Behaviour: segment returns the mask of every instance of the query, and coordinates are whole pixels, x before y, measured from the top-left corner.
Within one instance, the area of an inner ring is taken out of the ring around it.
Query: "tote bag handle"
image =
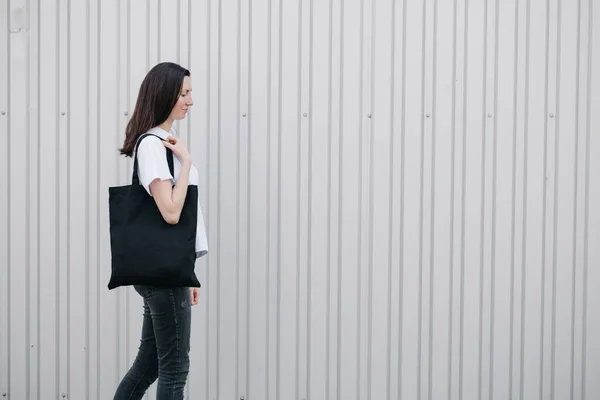
[[[138,171],[138,165],[137,152],[140,144],[143,139],[148,136],[154,136],[158,138],[162,141],[164,141],[164,139],[157,135],[148,133],[144,133],[146,134],[141,135],[137,142],[135,147],[134,166],[132,174],[132,184],[139,184]],[[168,148],[164,148],[166,149],[166,156],[169,169],[170,172],[174,179],[174,162],[172,150]]]

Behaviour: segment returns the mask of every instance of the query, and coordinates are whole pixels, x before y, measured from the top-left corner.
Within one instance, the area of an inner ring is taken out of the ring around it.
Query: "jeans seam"
[[[172,398],[174,398],[177,382],[178,377],[180,372],[180,348],[179,344],[180,340],[180,325],[181,321],[177,316],[177,309],[176,305],[174,289],[170,290],[171,296],[173,313],[175,320],[176,337],[175,338],[176,353],[175,374],[175,380],[172,386]]]
[[[146,368],[146,369],[139,379],[137,381],[134,386],[132,391],[131,391],[130,395],[127,400],[130,400],[134,394],[136,389],[137,389],[141,381],[146,375],[151,366],[149,364]]]

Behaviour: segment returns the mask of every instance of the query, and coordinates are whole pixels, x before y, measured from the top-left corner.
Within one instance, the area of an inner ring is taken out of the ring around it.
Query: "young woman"
[[[150,70],[141,85],[135,109],[126,129],[124,145],[120,150],[121,154],[132,157],[139,137],[146,132],[157,136],[147,136],[140,142],[137,152],[139,182],[154,199],[162,217],[168,224],[177,224],[185,200],[188,184],[198,185],[198,172],[192,163],[190,154],[181,140],[173,136],[172,127],[174,121],[184,119],[189,109],[193,104],[190,71],[174,63],[160,63]],[[140,346],[135,361],[118,386],[114,399],[141,399],[150,385],[158,378],[157,400],[182,400],[189,369],[189,352],[191,317],[191,306],[198,303],[200,289],[183,287],[163,288],[135,285],[135,289],[143,298],[144,312]],[[202,214],[198,204],[198,219],[196,237],[196,256],[200,257],[207,253],[207,243]],[[166,148],[172,149],[174,155],[173,166],[174,176],[171,175],[166,157]]]

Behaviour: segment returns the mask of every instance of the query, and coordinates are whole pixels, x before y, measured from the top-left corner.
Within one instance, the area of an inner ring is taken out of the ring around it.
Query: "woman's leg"
[[[162,400],[180,400],[184,398],[184,390],[189,369],[190,332],[191,322],[191,301],[189,288],[181,288],[163,289],[155,288],[148,301],[151,312],[158,358],[158,376],[157,399]]]
[[[114,400],[137,400],[142,398],[148,388],[158,377],[158,358],[152,318],[150,308],[146,299],[148,292],[152,290],[151,288],[141,287],[134,288],[144,297],[144,311],[141,340],[137,356],[131,368],[123,378],[115,394]]]

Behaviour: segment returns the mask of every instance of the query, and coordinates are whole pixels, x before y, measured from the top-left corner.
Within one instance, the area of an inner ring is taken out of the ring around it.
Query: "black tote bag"
[[[198,205],[198,189],[196,185],[189,185],[180,218],[177,224],[168,224],[162,216],[154,200],[139,183],[138,170],[137,150],[142,140],[152,134],[144,134],[139,139],[136,145],[131,185],[114,187],[109,187],[110,244],[111,242],[112,269],[108,288],[113,289],[120,286],[135,285],[147,285],[159,287],[201,287],[194,270],[196,258],[195,245]],[[173,158],[172,150],[166,148],[166,156],[171,173],[174,177]]]

